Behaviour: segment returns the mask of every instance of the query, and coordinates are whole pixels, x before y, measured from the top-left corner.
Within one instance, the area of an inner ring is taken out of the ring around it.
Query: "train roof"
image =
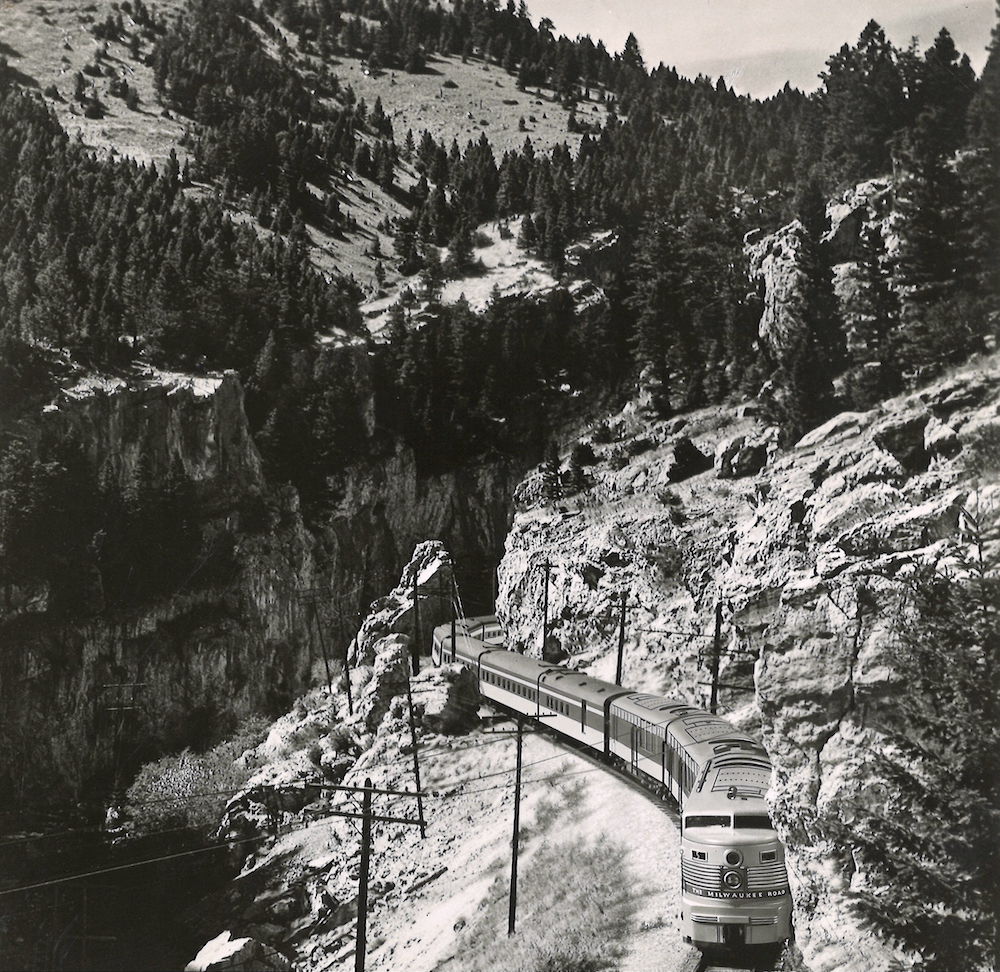
[[[484,644],[483,647],[488,653],[482,656],[482,666],[489,669],[516,676],[535,682],[540,674],[550,667],[536,658],[503,649],[496,649]]]
[[[682,701],[661,696],[633,691],[623,695],[615,700],[614,707],[631,713],[655,725],[664,725],[670,721],[687,712],[697,713],[701,711]]]
[[[590,705],[602,707],[609,698],[625,691],[618,685],[567,668],[548,666],[550,670],[542,677],[542,684],[548,687],[563,691],[575,698],[586,701]]]
[[[553,691],[565,693],[569,697],[576,700],[586,700],[589,705],[601,707],[610,696],[623,691],[619,686],[570,669],[543,662],[534,657],[504,650],[497,650],[483,656],[482,661],[483,667],[523,678],[534,682],[540,679],[540,684]]]

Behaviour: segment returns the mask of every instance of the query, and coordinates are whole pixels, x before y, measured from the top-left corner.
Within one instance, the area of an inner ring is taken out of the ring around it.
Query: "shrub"
[[[583,467],[593,465],[597,460],[592,446],[589,442],[581,441],[575,444],[571,453],[571,462]]]
[[[592,437],[594,443],[601,444],[606,444],[614,441],[614,434],[608,421],[604,420],[595,427]]]
[[[1000,473],[1000,423],[981,427],[975,430],[965,448],[966,456],[966,465],[970,473],[979,476],[990,476]]]
[[[254,747],[262,741],[269,727],[268,721],[261,717],[250,717],[229,739],[202,753],[194,753],[187,749],[178,754],[168,755],[143,766],[127,791],[125,808],[131,832],[140,835],[181,827],[208,828],[218,825],[228,799],[247,782],[257,768],[253,760],[239,760],[245,751]]]
[[[620,447],[616,447],[611,453],[609,459],[610,464],[613,469],[619,470],[625,467],[628,463],[628,457],[624,449]]]
[[[673,507],[679,507],[684,504],[681,498],[673,489],[665,488],[657,491],[655,495],[658,501],[663,505]]]

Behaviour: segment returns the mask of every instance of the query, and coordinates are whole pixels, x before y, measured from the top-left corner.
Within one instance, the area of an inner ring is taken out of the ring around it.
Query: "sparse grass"
[[[506,941],[501,966],[508,972],[592,972],[613,967],[624,950],[623,941],[637,902],[625,868],[626,847],[603,836],[587,846],[569,842],[544,844],[530,859],[519,877],[518,933]],[[486,905],[463,934],[457,950],[463,972],[495,972],[498,967],[496,945],[501,929],[506,925],[508,876],[498,875],[489,892]]]
[[[183,162],[189,155],[181,140],[191,121],[164,111],[155,94],[151,61],[152,39],[143,35],[138,59],[132,56],[127,39],[138,30],[126,16],[124,37],[106,41],[105,70],[95,60],[95,49],[103,49],[90,28],[119,10],[114,0],[69,0],[58,7],[45,8],[45,18],[27,4],[7,4],[0,20],[0,41],[8,47],[10,65],[49,93],[50,104],[69,134],[96,148],[163,166],[172,147]],[[574,151],[583,136],[567,131],[568,112],[545,90],[517,91],[515,79],[499,67],[471,57],[464,65],[459,57],[429,58],[428,73],[415,75],[389,71],[366,77],[358,58],[340,57],[332,68],[344,87],[350,84],[371,107],[380,96],[399,144],[410,127],[417,136],[426,128],[447,145],[454,137],[462,148],[486,131],[498,161],[506,149],[520,148],[528,135],[539,152],[565,141]],[[350,274],[373,295],[378,291],[372,245],[376,238],[384,252],[383,268],[391,283],[397,279],[390,238],[377,226],[405,211],[399,197],[385,193],[370,180],[357,178],[344,188],[344,209],[358,224],[344,239],[310,226],[313,262],[323,271]],[[86,106],[69,97],[75,74],[88,69],[87,82],[93,98]],[[578,104],[576,117],[604,123],[607,113],[604,103],[591,101]],[[155,9],[169,18],[182,12],[185,0],[160,0]],[[313,58],[291,54],[307,81],[314,75]],[[407,165],[397,171],[399,185],[405,189],[417,179]],[[131,101],[114,96],[111,85],[127,82]],[[233,215],[239,222],[252,222],[236,201]],[[519,131],[521,115],[535,120]],[[297,46],[293,35],[286,31],[293,53]]]
[[[464,65],[458,56],[429,58],[428,66],[434,73],[410,75],[401,71],[380,73],[377,77],[365,76],[359,60],[342,57],[336,71],[343,84],[352,84],[359,98],[364,98],[371,107],[380,96],[385,111],[392,121],[397,142],[401,143],[408,127],[417,135],[425,128],[447,145],[454,137],[463,150],[469,140],[476,141],[485,130],[498,161],[505,150],[522,147],[525,137],[530,137],[537,151],[546,151],[559,142],[566,142],[574,151],[583,136],[568,132],[567,123],[570,112],[553,99],[550,91],[533,87],[525,91],[517,91],[515,78],[496,65],[471,58]],[[577,108],[577,117],[604,124],[607,109],[603,103],[581,101]],[[519,117],[535,116],[525,132],[519,130]]]
[[[625,846],[602,835],[587,845],[549,837],[557,834],[560,822],[579,813],[587,790],[582,780],[576,780],[542,799],[535,809],[530,828],[522,830],[522,844],[527,850],[520,871],[516,936],[508,939],[501,964],[505,972],[595,972],[612,967],[624,950],[624,939],[638,900],[631,882],[627,879]],[[493,972],[498,968],[496,942],[507,921],[509,878],[505,858],[497,858],[500,869],[479,911],[462,933],[456,953],[461,957],[461,972]]]

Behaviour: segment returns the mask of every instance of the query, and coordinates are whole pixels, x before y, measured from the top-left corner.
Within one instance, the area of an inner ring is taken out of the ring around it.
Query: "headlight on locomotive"
[[[726,870],[722,872],[721,881],[724,888],[731,891],[739,891],[745,889],[745,873],[738,870]]]

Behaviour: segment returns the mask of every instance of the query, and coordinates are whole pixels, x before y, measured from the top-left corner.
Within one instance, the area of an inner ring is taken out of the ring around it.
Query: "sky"
[[[527,0],[532,19],[547,17],[554,23],[556,32],[569,35],[588,34],[595,40],[602,39],[611,51],[620,50],[629,31],[635,32],[649,68],[661,61],[677,67],[684,75],[722,76],[739,92],[764,97],[781,88],[786,80],[806,91],[814,89],[827,58],[845,43],[854,43],[870,18],[878,21],[897,45],[905,47],[913,36],[919,36],[922,48],[930,45],[941,26],[947,26],[960,50],[968,54],[977,72],[981,70],[996,16],[993,0],[755,0]]]

